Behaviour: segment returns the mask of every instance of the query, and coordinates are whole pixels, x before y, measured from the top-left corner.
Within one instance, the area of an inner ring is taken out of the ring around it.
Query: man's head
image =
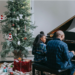
[[[61,39],[59,40],[64,40],[65,36],[64,32],[61,30],[59,30],[57,31],[55,36],[57,36],[55,37]]]

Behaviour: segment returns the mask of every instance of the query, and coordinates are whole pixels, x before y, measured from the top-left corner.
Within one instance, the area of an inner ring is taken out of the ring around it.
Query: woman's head
[[[43,31],[42,31],[39,33],[45,35]]]
[[[40,34],[44,36],[40,37],[40,39],[44,44],[46,41],[46,36],[42,34]]]
[[[45,43],[46,41],[46,36],[43,34],[38,34],[35,39],[33,44],[34,46],[38,46],[41,42]]]

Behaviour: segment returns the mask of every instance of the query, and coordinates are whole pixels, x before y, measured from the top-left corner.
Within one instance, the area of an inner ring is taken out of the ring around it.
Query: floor
[[[45,72],[46,75],[54,75],[56,74],[52,74]],[[36,71],[36,75],[38,75],[38,71]],[[32,73],[31,71],[29,75],[32,75]],[[0,62],[0,68],[1,66],[2,62],[1,64]],[[39,71],[39,75],[42,75],[40,73]],[[75,71],[74,74],[72,75],[75,75]]]

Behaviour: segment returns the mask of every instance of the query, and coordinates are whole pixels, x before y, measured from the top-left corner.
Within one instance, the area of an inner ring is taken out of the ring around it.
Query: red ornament
[[[12,35],[10,32],[9,35],[8,40],[11,41],[13,40]]]
[[[25,36],[24,40],[28,39],[26,38]]]
[[[10,72],[11,75],[13,75],[13,72]]]
[[[21,61],[23,59],[19,57],[18,60]]]
[[[3,19],[2,17],[1,20]]]
[[[0,16],[3,17],[3,15]]]
[[[3,20],[4,18],[4,16],[2,15],[0,15],[0,20]]]
[[[15,26],[13,23],[12,26]]]

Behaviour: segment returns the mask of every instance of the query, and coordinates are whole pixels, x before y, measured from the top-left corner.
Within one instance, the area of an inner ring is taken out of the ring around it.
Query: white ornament
[[[17,29],[20,30],[20,28]]]
[[[17,36],[16,32],[15,35],[16,36]]]
[[[19,17],[18,16],[16,20],[19,21]]]
[[[20,14],[19,15],[21,20],[23,15],[21,14]]]
[[[20,45],[20,41],[18,41],[18,45]]]

